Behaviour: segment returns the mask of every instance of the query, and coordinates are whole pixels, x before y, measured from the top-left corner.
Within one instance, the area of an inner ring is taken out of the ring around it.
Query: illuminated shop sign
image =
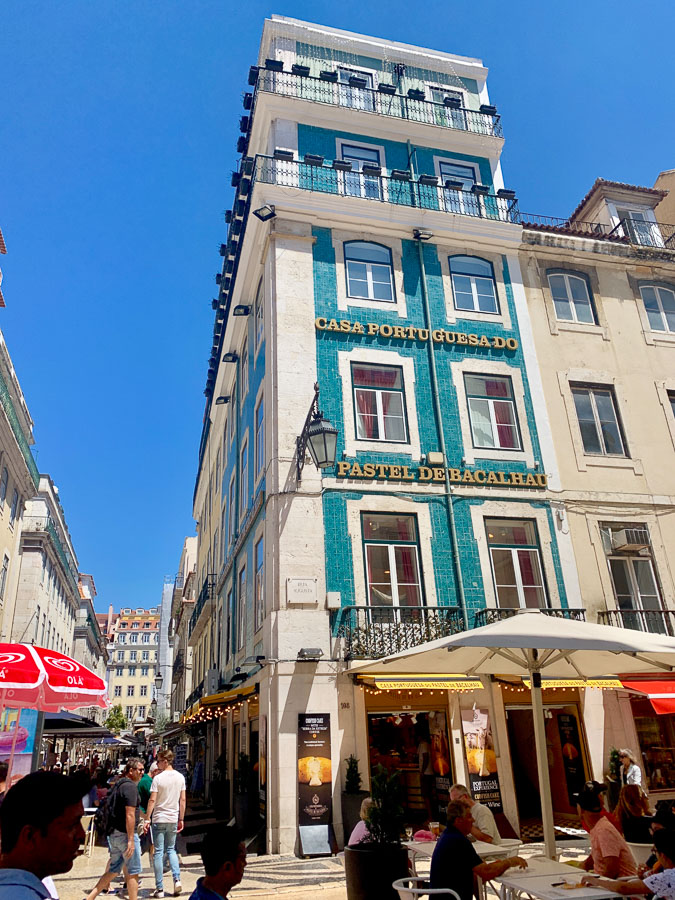
[[[398,325],[353,322],[345,319],[339,320],[319,317],[315,319],[315,330],[335,332],[345,334],[358,334],[390,338],[394,340],[428,342],[450,345],[478,347],[513,351],[519,348],[518,339],[484,335],[441,329],[432,329]]]

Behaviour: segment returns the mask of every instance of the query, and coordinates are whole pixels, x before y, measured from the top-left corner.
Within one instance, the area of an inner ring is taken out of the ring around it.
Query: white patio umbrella
[[[532,706],[546,854],[553,858],[555,854],[555,839],[540,677],[589,679],[604,676],[642,672],[675,672],[675,638],[610,626],[591,624],[547,615],[537,610],[525,609],[495,623],[440,639],[382,659],[355,664],[349,672],[367,674],[445,674],[530,676]]]

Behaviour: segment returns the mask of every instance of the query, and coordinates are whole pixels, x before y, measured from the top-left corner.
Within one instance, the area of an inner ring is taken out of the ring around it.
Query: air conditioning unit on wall
[[[219,675],[218,669],[212,668],[207,671],[204,683],[204,691],[205,695],[210,695],[215,693],[218,691]]]
[[[622,552],[635,552],[650,548],[649,534],[646,528],[627,528],[612,532],[612,545],[614,550]]]

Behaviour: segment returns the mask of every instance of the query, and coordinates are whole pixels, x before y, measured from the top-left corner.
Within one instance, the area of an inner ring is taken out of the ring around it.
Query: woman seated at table
[[[646,797],[639,784],[629,784],[622,787],[617,805],[614,811],[620,830],[627,841],[634,843],[651,843],[651,835],[650,828],[652,821],[651,811]]]
[[[655,898],[663,900],[675,900],[675,832],[663,829],[656,832],[653,837],[653,841],[658,861],[662,867],[662,871],[647,876],[642,879],[638,878],[615,880],[593,875],[583,875],[582,883],[590,886],[613,891],[625,895],[653,894]]]
[[[351,834],[348,842],[348,846],[352,846],[364,842],[368,842],[372,840],[371,836],[366,823],[367,815],[369,810],[373,803],[372,798],[368,797],[362,801],[360,812],[360,820],[354,828]]]

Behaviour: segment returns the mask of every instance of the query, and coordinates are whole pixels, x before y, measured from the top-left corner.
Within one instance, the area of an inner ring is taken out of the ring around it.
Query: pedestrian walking
[[[172,767],[174,756],[172,750],[160,750],[157,755],[158,774],[153,778],[145,820],[146,824],[151,823],[154,854],[153,858],[156,888],[153,897],[164,898],[163,873],[163,857],[167,854],[174,883],[174,896],[180,895],[182,889],[179,862],[175,847],[177,834],[183,829],[186,798],[186,786],[184,776]]]
[[[53,895],[41,880],[70,871],[85,836],[81,823],[83,813],[81,780],[47,772],[36,772],[27,775],[8,791],[0,809],[1,855],[0,862],[0,900],[46,900]]]
[[[102,891],[106,891],[116,876],[126,865],[126,880],[129,900],[137,900],[139,876],[142,870],[139,835],[136,830],[140,819],[138,802],[139,798],[137,786],[144,772],[144,765],[140,758],[129,758],[121,778],[117,781],[106,799],[106,833],[110,856],[109,867],[101,877],[92,891],[87,895],[86,900],[94,900]]]
[[[197,886],[188,900],[223,900],[232,888],[241,882],[246,864],[246,848],[237,829],[227,826],[219,826],[209,831],[204,839],[200,852],[206,875],[197,881]]]
[[[621,761],[620,776],[622,785],[627,785],[634,784],[641,785],[642,781],[642,772],[638,764],[632,751],[626,748],[619,750],[619,757]]]

